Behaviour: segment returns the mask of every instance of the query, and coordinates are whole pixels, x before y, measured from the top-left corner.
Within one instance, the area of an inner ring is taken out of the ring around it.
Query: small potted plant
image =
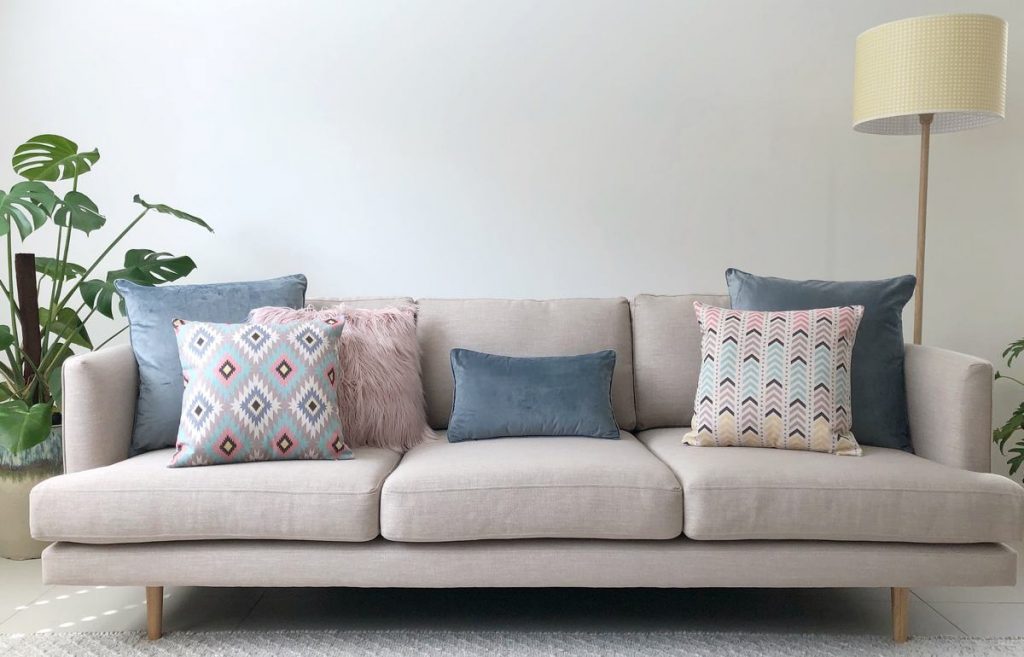
[[[1018,436],[1015,443],[1010,444],[1010,439],[1019,431],[1024,429],[1024,401],[1015,410],[1009,419],[1000,427],[993,431],[993,440],[998,445],[1001,454],[1007,458],[1010,476],[1014,476],[1024,463],[1024,436]],[[1024,338],[1010,344],[1004,351],[1002,355],[1008,367],[1024,352]],[[1024,382],[1013,376],[996,371],[994,378],[998,380],[1006,380],[1018,385],[1024,387]]]
[[[143,208],[111,241],[91,264],[81,266],[70,258],[75,236],[102,229],[107,222],[93,201],[79,189],[79,178],[90,171],[100,158],[98,150],[80,152],[76,143],[56,135],[39,135],[16,148],[12,161],[14,172],[25,179],[0,192],[0,237],[6,244],[6,268],[0,274],[0,331],[0,557],[20,559],[37,557],[44,545],[30,538],[28,520],[28,493],[35,484],[62,471],[61,415],[61,367],[76,351],[100,349],[128,327],[95,345],[86,328],[96,312],[111,319],[124,312],[113,283],[120,278],[144,285],[157,285],[185,277],[197,267],[190,257],[143,249],[130,249],[124,253],[123,266],[100,274],[98,269],[121,241],[151,212],[168,215],[212,230],[202,219],[162,204],[149,204],[136,195],[133,200]],[[22,251],[28,249],[26,239],[49,222],[55,227],[55,244],[36,246],[40,254],[15,252],[15,231]]]

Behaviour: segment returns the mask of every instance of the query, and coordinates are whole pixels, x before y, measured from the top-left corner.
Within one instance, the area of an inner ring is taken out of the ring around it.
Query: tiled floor
[[[165,590],[165,630],[292,629],[389,629],[654,630],[736,630],[772,632],[889,633],[888,589],[603,590],[469,589],[458,590],[254,589],[172,587]],[[145,625],[144,591],[140,588],[42,586],[39,561],[17,562],[0,559],[0,633],[142,630]],[[911,629],[917,635],[1024,636],[1024,565],[1018,585],[1012,588],[932,588],[915,590],[911,602]]]

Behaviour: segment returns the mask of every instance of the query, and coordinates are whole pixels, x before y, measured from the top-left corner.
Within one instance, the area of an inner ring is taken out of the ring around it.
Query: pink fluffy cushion
[[[250,313],[249,321],[279,323],[344,316],[345,324],[340,343],[341,380],[338,387],[340,413],[346,442],[352,447],[373,446],[403,451],[434,435],[426,422],[425,404],[420,372],[420,361],[414,309],[408,306],[377,309],[359,309],[341,305],[323,309],[307,308],[303,310],[273,307],[257,308]]]

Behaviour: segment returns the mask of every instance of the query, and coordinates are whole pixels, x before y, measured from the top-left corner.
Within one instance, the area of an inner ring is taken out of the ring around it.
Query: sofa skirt
[[[605,588],[638,587],[671,588],[716,587],[889,587],[1014,585],[1017,577],[1017,554],[1004,544],[940,544],[803,541],[695,541],[687,539],[636,541],[542,539],[437,543],[398,543],[379,538],[362,544],[301,541],[194,541],[101,545],[56,542],[43,552],[43,581],[48,584],[128,586],[377,587],[437,588],[472,587],[582,587]]]

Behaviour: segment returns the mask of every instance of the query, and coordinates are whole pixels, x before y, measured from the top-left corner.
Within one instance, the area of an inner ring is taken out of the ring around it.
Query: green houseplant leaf
[[[1015,474],[1024,463],[1024,444],[1019,444],[1019,445],[1009,450],[1009,452],[1016,455],[1007,460],[1010,467],[1009,472],[1011,476]]]
[[[1024,404],[1022,402],[1007,421],[1000,427],[993,431],[993,439],[1000,449],[1001,453],[1005,454],[1005,448],[1006,444],[1014,433],[1024,427]]]
[[[134,202],[150,210],[165,214],[169,214],[176,217],[196,224],[212,232],[214,231],[207,223],[198,217],[163,204],[152,204],[145,201],[137,194],[133,198]]]
[[[50,134],[35,136],[16,148],[12,161],[15,172],[29,180],[38,181],[54,181],[74,178],[88,172],[100,157],[98,150],[80,153],[76,143],[63,137]]]
[[[0,325],[0,350],[5,350],[9,347],[14,344],[14,339],[10,327],[6,326]]]
[[[24,239],[35,230],[43,225],[46,219],[53,210],[57,201],[55,195],[44,183],[28,181],[17,183],[11,187],[9,192],[0,191],[0,235],[6,235],[10,231],[12,223],[16,226],[22,239]]]
[[[1006,348],[1002,354],[1003,358],[1005,358],[1008,366],[1012,366],[1014,360],[1024,353],[1024,339],[1020,339],[1012,343]]]
[[[74,310],[65,306],[60,308],[55,314],[50,308],[39,308],[39,323],[50,332],[62,337],[72,344],[91,349],[92,345],[85,326]]]
[[[53,215],[54,223],[59,226],[65,227],[70,226],[87,234],[103,226],[106,222],[106,218],[98,212],[96,204],[86,195],[77,191],[69,191],[61,202],[59,202]]]
[[[109,318],[113,319],[113,298],[117,293],[112,282],[98,279],[92,279],[82,282],[79,289],[86,306],[96,311]]]
[[[63,363],[74,355],[73,351],[64,344],[57,342],[48,347],[42,358],[42,362],[46,364],[49,371],[46,382],[46,387],[55,405],[54,410],[59,413],[62,402],[62,382],[61,378]]]
[[[26,402],[16,399],[0,400],[0,444],[12,453],[18,453],[42,443],[48,436],[51,429],[51,421],[53,406],[52,402],[40,403],[29,406]]]
[[[107,280],[111,282],[120,279],[128,280],[141,285],[156,285],[177,280],[186,276],[196,268],[194,261],[186,256],[177,256],[164,252],[157,252],[147,249],[131,249],[126,252],[124,260],[124,269],[115,270],[108,273]]]
[[[51,370],[47,378],[47,386],[54,404],[54,410],[60,413],[62,406],[62,365]]]
[[[63,262],[53,258],[36,256],[35,263],[36,272],[54,280],[65,280],[81,276],[85,273],[86,269],[81,265],[69,262]]]

